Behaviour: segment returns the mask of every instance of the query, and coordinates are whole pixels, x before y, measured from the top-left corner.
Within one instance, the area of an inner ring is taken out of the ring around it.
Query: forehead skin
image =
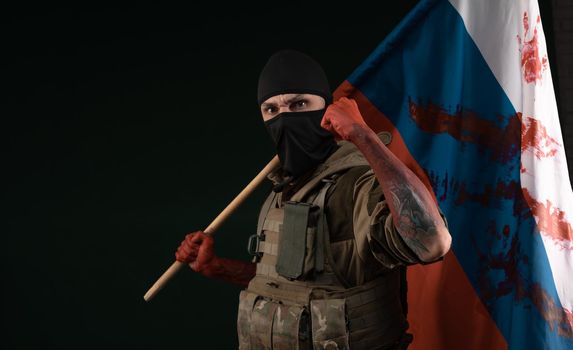
[[[293,93],[289,94],[283,94],[272,96],[263,102],[260,107],[261,112],[264,121],[270,120],[280,113],[289,112],[297,112],[319,110],[324,108],[326,103],[324,98],[320,96],[312,94],[298,94]]]

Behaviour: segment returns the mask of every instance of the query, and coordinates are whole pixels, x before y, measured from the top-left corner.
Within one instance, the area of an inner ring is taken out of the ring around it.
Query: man
[[[268,176],[275,186],[260,211],[257,233],[250,238],[249,247],[254,258],[252,263],[221,258],[214,255],[212,238],[199,231],[187,235],[175,255],[178,261],[189,263],[192,269],[209,277],[218,278],[247,287],[241,291],[237,325],[241,349],[405,349],[412,339],[407,332],[405,288],[405,267],[412,264],[433,262],[440,259],[450,248],[451,238],[444,220],[431,195],[418,178],[390,152],[380,138],[365,123],[355,102],[344,97],[333,103],[327,78],[319,64],[307,55],[293,50],[283,50],[273,55],[262,70],[259,80],[258,98],[263,120],[276,146],[282,167]]]

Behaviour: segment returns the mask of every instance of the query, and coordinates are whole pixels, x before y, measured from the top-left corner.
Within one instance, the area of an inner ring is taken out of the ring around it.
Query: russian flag
[[[393,137],[389,148],[431,188],[440,207],[446,215],[453,239],[452,250],[441,263],[410,267],[408,274],[409,300],[409,319],[414,337],[412,349],[573,349],[573,194],[569,180],[544,36],[537,2],[530,0],[422,0],[335,92],[335,98],[346,96],[356,99],[368,124],[376,131],[390,131]]]

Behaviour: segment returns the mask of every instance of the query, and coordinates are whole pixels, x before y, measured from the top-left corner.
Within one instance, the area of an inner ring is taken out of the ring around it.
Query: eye
[[[267,115],[272,115],[277,113],[278,112],[278,108],[275,106],[267,106],[263,108],[263,113]]]
[[[293,102],[290,106],[291,110],[298,110],[305,109],[308,105],[308,101],[303,99]]]

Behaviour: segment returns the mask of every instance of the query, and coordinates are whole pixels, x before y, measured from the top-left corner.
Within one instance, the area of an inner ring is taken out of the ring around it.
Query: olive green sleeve
[[[370,254],[384,267],[390,269],[399,266],[423,263],[411,249],[407,246],[394,226],[392,215],[386,202],[384,195],[372,170],[369,170],[356,180],[353,195],[354,199],[353,220],[353,226],[359,255],[366,261],[366,255]]]

